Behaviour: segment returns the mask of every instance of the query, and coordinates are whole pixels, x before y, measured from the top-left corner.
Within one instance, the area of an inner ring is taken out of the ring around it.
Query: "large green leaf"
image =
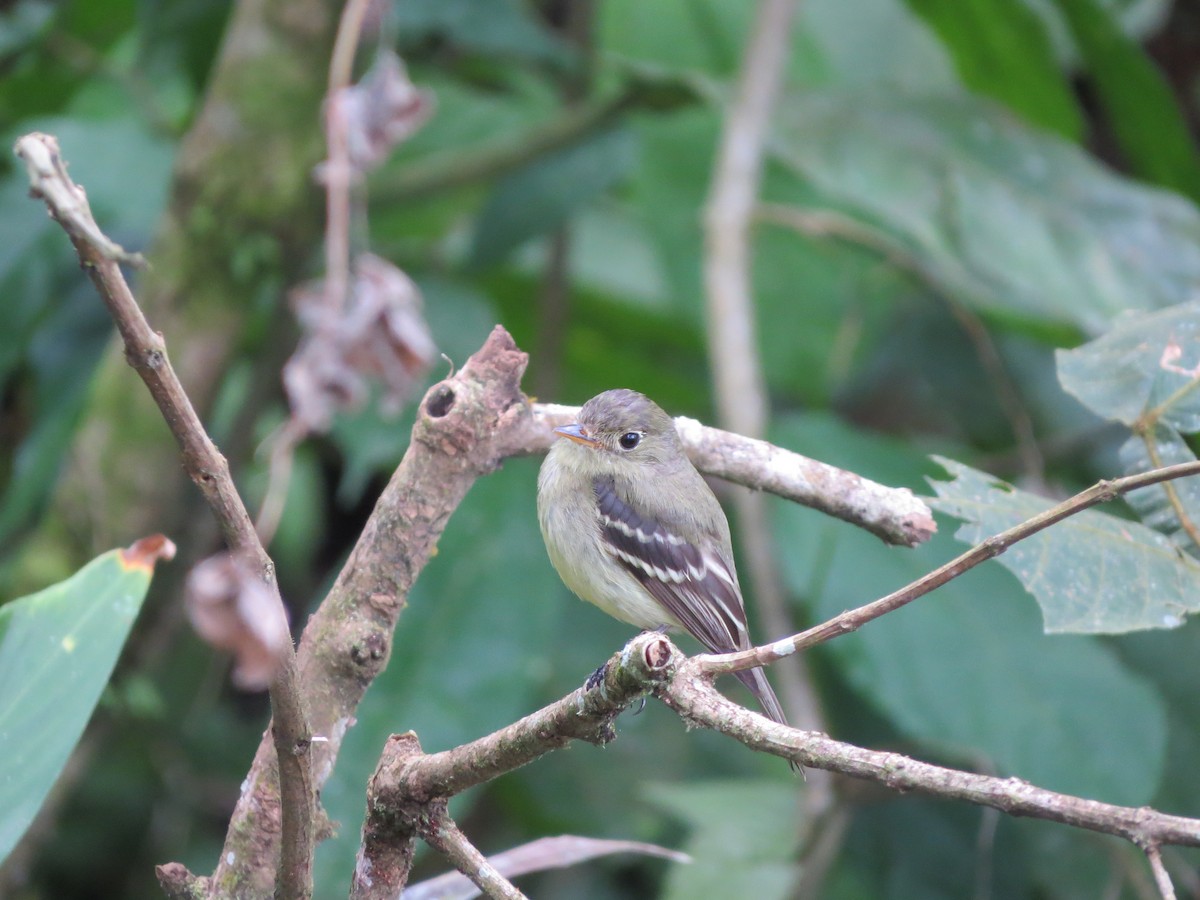
[[[1118,321],[1102,337],[1074,349],[1057,351],[1056,357],[1059,379],[1063,387],[1098,415],[1132,426],[1153,410],[1158,421],[1188,434],[1200,430],[1200,302],[1195,301],[1152,313],[1127,317]]]
[[[574,145],[538,158],[498,181],[476,222],[471,255],[473,265],[487,265],[498,261],[530,238],[550,232],[561,224],[573,213],[595,200],[631,170],[635,159],[635,145],[632,133],[619,127],[595,134]]]
[[[1133,171],[1149,180],[1179,191],[1195,200],[1200,200],[1200,162],[1187,120],[1174,96],[1167,80],[1134,39],[1124,33],[1112,12],[1097,0],[1053,0],[1069,28],[1108,115],[1107,119]]]
[[[789,790],[776,780],[736,780],[650,785],[647,790],[648,800],[686,822],[691,832],[682,849],[692,857],[691,864],[671,866],[663,898],[727,897],[782,898],[791,896],[800,870],[795,860],[797,835],[798,793],[803,783],[796,779],[796,789]]]
[[[1178,546],[1194,554],[1199,550],[1194,537],[1197,524],[1196,516],[1200,513],[1200,477],[1187,477],[1140,489],[1126,495],[1126,500],[1145,524],[1169,537]],[[1131,436],[1121,448],[1120,458],[1128,473],[1149,472],[1155,468],[1195,462],[1196,456],[1184,437],[1174,428],[1162,425]]]
[[[877,88],[894,89],[952,91],[959,89],[960,83],[949,54],[923,21],[899,0],[856,0],[855,4],[841,0],[808,0],[796,21],[800,34],[796,43],[810,53],[819,54],[821,65],[815,77],[793,78],[793,83],[807,85],[873,85]]]
[[[1007,0],[907,0],[908,5],[926,20],[950,50],[963,81],[969,88],[999,100],[1034,124],[1059,133],[1068,138],[1077,139],[1083,131],[1083,122],[1072,90],[1055,57],[1052,44],[1038,15],[1024,3]]]
[[[1194,461],[1195,455],[1184,436],[1200,431],[1200,320],[1200,302],[1192,302],[1155,313],[1123,318],[1104,336],[1075,349],[1057,351],[1058,377],[1064,388],[1100,417],[1114,419],[1136,430],[1120,451],[1127,472],[1142,472],[1162,466]],[[1196,550],[1191,523],[1183,520],[1200,510],[1200,478],[1187,478],[1133,492],[1127,499],[1145,523],[1171,537],[1179,545]]]
[[[1041,604],[1047,632],[1111,634],[1149,628],[1178,627],[1186,615],[1200,608],[1200,562],[1181,554],[1174,543],[1152,528],[1090,508],[1011,546],[997,561],[1016,575]],[[1040,514],[1054,505],[1052,501],[1020,490],[993,477],[956,462],[938,458],[955,480],[932,482],[938,496],[930,501],[933,507],[964,521],[955,536],[972,545]]]
[[[408,0],[395,6],[394,14],[401,38],[411,46],[437,39],[448,42],[463,50],[498,57],[565,66],[576,60],[574,49],[541,22],[527,5],[516,0],[494,0],[482,4],[469,0]]]
[[[34,817],[82,733],[110,675],[150,583],[155,553],[146,539],[129,550],[114,550],[98,557],[66,581],[0,607],[0,756],[4,761],[0,784],[0,861],[7,856]]]
[[[51,495],[64,454],[74,437],[75,426],[87,400],[92,374],[112,334],[112,322],[90,284],[80,282],[73,271],[68,280],[38,265],[42,260],[35,257],[8,278],[0,278],[0,288],[13,302],[0,303],[0,385],[8,380],[10,393],[27,399],[28,429],[0,451],[0,549],[0,558],[19,546],[14,536],[35,522]]]
[[[1162,702],[1145,680],[1126,670],[1106,644],[1088,637],[1041,635],[1036,611],[1019,584],[998,566],[981,566],[906,607],[826,645],[846,679],[903,733],[954,757],[988,761],[993,768],[1049,788],[1120,803],[1146,803],[1156,791],[1162,767],[1166,726]],[[793,593],[809,599],[815,616],[825,618],[870,601],[906,585],[962,551],[945,532],[915,551],[888,548],[854,528],[792,505],[779,505],[776,532],[785,577]],[[878,436],[858,435],[815,415],[783,422],[774,437],[784,445],[825,458],[888,483],[917,486],[926,465],[911,449]],[[1070,560],[1058,560],[1063,574],[1079,574],[1080,566]],[[1108,562],[1109,577],[1119,577],[1115,563]],[[1139,759],[1136,771],[1121,761]]]
[[[753,8],[739,0],[662,0],[653,4],[630,0],[611,0],[598,7],[597,38],[602,49],[622,57],[673,70],[696,70],[724,76],[734,72]]]
[[[1072,144],[1029,128],[997,105],[969,96],[906,96],[879,91],[816,91],[787,97],[777,117],[772,154],[827,196],[828,202],[849,215],[866,242],[917,273],[940,290],[988,312],[1033,323],[1100,331],[1124,309],[1156,309],[1189,299],[1200,276],[1200,213],[1182,197],[1144,187],[1111,173]]]
[[[816,403],[836,394],[852,365],[868,354],[878,336],[887,333],[882,325],[892,310],[907,299],[929,293],[909,276],[870,251],[841,242],[801,237],[779,228],[755,228],[753,261],[758,335],[766,374],[773,389],[784,390]],[[667,292],[663,305],[672,311],[676,324],[656,330],[660,336],[689,327],[702,336],[704,324],[702,269],[696,262],[702,254],[701,216],[720,122],[715,107],[694,107],[666,116],[637,120],[635,127],[644,152],[627,192],[630,209],[640,222]],[[765,190],[773,203],[803,202],[798,197],[814,195],[791,173],[774,166],[767,174]]]

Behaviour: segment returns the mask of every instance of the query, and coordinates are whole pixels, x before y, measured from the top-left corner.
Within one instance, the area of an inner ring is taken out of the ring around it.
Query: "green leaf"
[[[0,58],[11,58],[30,47],[44,34],[52,20],[54,13],[54,4],[45,0],[27,0],[16,4],[0,16]]]
[[[937,289],[990,313],[1045,326],[1069,326],[1102,331],[1117,314],[1130,308],[1148,310],[1186,301],[1200,276],[1200,213],[1183,198],[1146,188],[1109,172],[1072,144],[1024,126],[999,106],[971,97],[901,96],[879,91],[816,91],[788,96],[777,115],[772,153],[850,217],[859,231],[869,231],[868,244],[913,271]]]
[[[74,277],[58,278],[40,268],[36,257],[9,278],[0,278],[0,287],[30,288],[6,294],[15,300],[0,311],[0,380],[14,367],[20,374],[10,382],[14,395],[28,397],[29,428],[0,453],[0,548],[0,556],[17,548],[13,536],[34,522],[54,490],[62,459],[74,437],[77,422],[90,393],[91,377],[112,334],[112,321],[90,285]]]
[[[1059,379],[1063,387],[1097,415],[1122,422],[1136,431],[1121,449],[1121,458],[1127,472],[1142,472],[1163,466],[1192,461],[1196,458],[1184,436],[1200,431],[1200,323],[1200,302],[1192,302],[1151,314],[1124,318],[1102,337],[1080,347],[1056,352]],[[1168,535],[1181,546],[1198,549],[1180,517],[1200,509],[1200,479],[1186,478],[1136,491],[1127,500],[1146,524]]]
[[[1199,300],[1156,312],[1123,318],[1101,337],[1074,349],[1056,351],[1059,380],[1063,387],[1099,416],[1121,422],[1130,427],[1152,411],[1159,422],[1186,433],[1200,432],[1200,304]]]
[[[113,550],[98,557],[66,581],[0,607],[0,755],[5,761],[0,781],[0,861],[6,857],[31,822],[78,741],[107,682],[150,584],[153,562],[136,553],[137,545],[131,550]]]
[[[739,0],[662,0],[653,4],[630,0],[611,0],[598,7],[597,42],[608,52],[668,69],[701,71],[726,76],[735,70],[752,8]]]
[[[1011,546],[997,561],[1016,575],[1041,605],[1047,632],[1116,634],[1141,629],[1179,627],[1186,615],[1200,608],[1200,562],[1182,554],[1174,542],[1148,527],[1089,508]],[[938,497],[931,500],[933,507],[964,521],[955,537],[972,545],[1037,515],[1055,505],[1052,501],[1030,494],[957,462],[939,457],[938,461],[955,477],[953,481],[933,481]]]
[[[1163,786],[1153,804],[1160,809],[1193,810],[1200,808],[1200,783],[1195,776],[1195,761],[1200,755],[1200,693],[1195,689],[1200,680],[1200,619],[1192,619],[1180,630],[1169,632],[1141,632],[1122,638],[1120,645],[1122,655],[1128,665],[1153,680],[1168,703],[1171,727],[1166,771]]]
[[[1187,121],[1166,79],[1138,44],[1123,32],[1112,13],[1096,0],[1053,0],[1070,30],[1096,88],[1096,92],[1107,113],[1107,118],[1133,171],[1149,180],[1200,201],[1200,163]]]
[[[1011,838],[1014,819],[1002,816],[994,830],[986,824],[995,813],[969,804],[953,804],[912,793],[889,802],[859,804],[845,839],[837,867],[821,897],[830,900],[912,900],[962,900],[965,886],[971,884],[975,897],[1027,898],[1035,896],[1028,881],[1022,850]],[[980,865],[983,852],[1004,865]],[[987,829],[987,849],[981,849],[980,836]]]
[[[474,266],[484,266],[498,261],[530,238],[550,232],[564,222],[576,211],[586,206],[603,194],[633,169],[636,145],[630,131],[618,127],[598,133],[573,146],[542,156],[498,182],[477,219],[470,260]]]
[[[823,72],[793,79],[792,83],[806,85],[871,85],[893,89],[955,91],[960,87],[953,63],[943,46],[923,21],[904,4],[891,0],[857,0],[853,4],[841,0],[809,0],[796,20],[801,35],[811,35],[806,42],[799,36],[795,43],[802,49],[820,56]]]
[[[1038,15],[1024,3],[1007,0],[907,0],[907,5],[926,20],[949,49],[964,83],[974,91],[993,97],[1023,116],[1029,123],[1055,132],[1076,141],[1084,131],[1083,121],[1070,85],[1059,67],[1052,44]]]
[[[479,3],[474,0],[407,0],[395,6],[394,16],[403,40],[410,44],[437,39],[448,41],[463,49],[487,55],[566,66],[575,61],[577,55],[573,49],[538,20],[527,5],[516,0],[490,0],[486,3]]]
[[[400,414],[388,414],[375,402],[369,402],[362,409],[337,416],[330,434],[331,440],[341,453],[343,462],[341,480],[337,489],[339,502],[348,507],[359,502],[372,477],[386,477],[398,463],[408,445],[417,406],[425,388],[415,388],[405,409]],[[427,377],[429,385],[441,379],[449,368],[460,368],[483,343],[498,319],[488,299],[469,282],[432,275],[423,275],[416,278],[424,301],[426,320],[438,348],[450,361],[434,367]]]
[[[1193,476],[1143,488],[1126,494],[1126,500],[1145,524],[1169,537],[1177,546],[1186,547],[1194,554],[1200,549],[1194,539],[1195,514],[1200,513],[1200,478]],[[1195,462],[1196,456],[1180,433],[1172,428],[1161,425],[1146,433],[1132,435],[1121,448],[1120,457],[1127,473],[1145,472],[1159,467]],[[1186,527],[1182,517],[1189,517]]]
[[[795,861],[797,833],[797,802],[795,790],[786,788],[779,780],[730,780],[673,784],[654,784],[647,787],[648,800],[686,822],[691,832],[683,850],[693,858],[691,864],[671,866],[663,896],[669,900],[700,897],[753,897],[762,900],[791,897],[800,870]]]
[[[909,605],[823,647],[855,690],[906,735],[957,760],[985,761],[998,772],[1023,778],[1045,787],[1119,803],[1145,804],[1155,792],[1160,778],[1165,744],[1165,717],[1161,701],[1147,681],[1126,670],[1106,643],[1086,636],[1044,636],[1035,609],[1016,580],[998,566],[981,566]],[[809,601],[812,618],[825,619],[896,590],[957,555],[962,550],[945,531],[917,550],[889,548],[855,528],[783,502],[776,504],[777,552],[790,593]],[[773,438],[785,446],[846,466],[884,483],[917,486],[929,463],[905,445],[878,435],[859,434],[819,415],[781,421]],[[1136,773],[1122,760],[1139,759]],[[1069,560],[1061,568],[1078,573]]]

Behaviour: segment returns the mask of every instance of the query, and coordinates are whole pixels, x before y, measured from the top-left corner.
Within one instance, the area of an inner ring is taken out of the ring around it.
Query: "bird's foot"
[[[589,691],[595,689],[603,683],[608,665],[607,661],[599,667],[586,679],[584,687]]]

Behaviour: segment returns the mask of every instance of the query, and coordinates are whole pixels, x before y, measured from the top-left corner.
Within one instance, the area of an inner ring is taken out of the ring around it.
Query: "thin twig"
[[[1200,474],[1200,461],[1192,461],[1111,480],[1104,480],[1024,522],[991,537],[906,586],[880,599],[843,613],[807,630],[767,645],[736,653],[698,657],[703,671],[714,674],[732,672],[765,664],[824,642],[834,637],[855,631],[867,623],[903,606],[941,586],[972,568],[1003,553],[1012,545],[1066,518],[1098,504],[1110,501],[1128,492],[1175,479]]]
[[[404,793],[418,797],[451,797],[529,763],[551,751],[576,740],[602,745],[615,738],[613,723],[618,715],[663,676],[669,655],[665,638],[656,632],[639,634],[607,662],[602,682],[593,689],[581,688],[550,705],[486,736],[452,749],[418,757],[403,769]]]
[[[1155,844],[1149,844],[1144,850],[1157,886],[1163,900],[1175,900],[1176,896],[1173,884],[1163,862],[1159,846]]]
[[[751,437],[762,437],[767,421],[766,391],[758,354],[750,270],[750,227],[759,189],[765,142],[786,59],[796,0],[762,0],[746,50],[733,102],[726,115],[704,216],[705,248],[704,262],[710,359],[713,369],[718,415],[723,426]]]
[[[560,835],[540,838],[487,857],[489,864],[507,878],[512,879],[524,874],[571,866],[591,860],[616,854],[632,854],[649,856],[684,864],[692,863],[692,858],[684,853],[644,842],[583,837],[573,835]],[[450,872],[404,887],[404,900],[429,900],[464,895],[467,890],[466,878],[461,872]]]
[[[348,0],[342,12],[330,64],[326,102],[326,123],[327,159],[322,171],[326,190],[326,214],[325,253],[326,257],[325,300],[330,309],[342,309],[346,303],[349,286],[350,254],[350,193],[355,174],[350,157],[343,93],[351,84],[353,65],[366,12],[372,0]]]
[[[389,833],[418,832],[451,796],[518,767],[577,738],[587,739],[611,728],[611,722],[639,693],[650,690],[690,723],[724,733],[748,747],[802,763],[806,767],[866,780],[900,793],[916,790],[935,797],[966,801],[1010,815],[1038,818],[1123,838],[1140,847],[1171,845],[1200,847],[1200,820],[1149,809],[1125,807],[1046,790],[1014,777],[1005,778],[957,770],[918,761],[896,753],[861,748],[812,732],[780,725],[727,699],[714,688],[704,657],[686,658],[664,635],[643,632],[610,660],[601,687],[582,688],[511,726],[465,746],[438,754],[423,755],[414,734],[394,735],[389,741],[369,788],[363,847],[379,849]],[[378,864],[363,868],[395,887]]]
[[[503,876],[467,838],[444,810],[421,829],[421,835],[430,846],[436,849],[457,869],[471,880],[486,896],[495,900],[525,900],[525,895]]]
[[[1045,484],[1045,461],[1037,441],[1031,417],[1021,399],[1019,392],[994,340],[979,316],[955,295],[948,292],[941,292],[947,307],[972,344],[975,354],[991,383],[994,396],[1011,429],[1024,475],[1040,485]]]
[[[236,489],[227,462],[207,434],[168,359],[164,339],[150,327],[127,284],[117,261],[135,259],[105,237],[92,216],[84,191],[69,179],[55,137],[34,132],[19,139],[14,150],[27,166],[33,195],[44,200],[51,214],[66,231],[84,267],[111,314],[124,343],[126,359],[143,379],[180,448],[186,470],[209,504],[231,549],[256,563],[258,571],[282,610],[273,564],[257,536],[254,525]],[[279,793],[273,803],[283,806],[280,813],[284,852],[278,867],[279,897],[310,897],[314,799],[308,756],[311,739],[297,682],[295,655],[289,650],[270,686],[273,720],[271,731],[277,762]]]
[[[1194,546],[1200,547],[1200,527],[1195,520],[1193,511],[1189,510],[1174,486],[1168,483],[1163,485],[1164,492],[1180,527]],[[1152,466],[1162,467],[1162,457],[1156,439],[1157,427],[1153,424],[1148,424],[1136,432],[1146,448],[1147,456]]]

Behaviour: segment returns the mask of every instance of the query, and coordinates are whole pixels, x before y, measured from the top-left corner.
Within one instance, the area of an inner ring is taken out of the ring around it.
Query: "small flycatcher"
[[[603,392],[582,406],[577,423],[554,429],[564,440],[556,441],[542,465],[538,482],[538,510],[541,529],[553,565],[570,590],[614,617],[647,630],[667,626],[687,631],[712,653],[726,653],[751,648],[744,605],[734,565],[728,522],[718,501],[686,455],[672,419],[659,406],[638,392],[622,389]],[[735,672],[772,720],[786,725],[784,713],[761,668]]]

